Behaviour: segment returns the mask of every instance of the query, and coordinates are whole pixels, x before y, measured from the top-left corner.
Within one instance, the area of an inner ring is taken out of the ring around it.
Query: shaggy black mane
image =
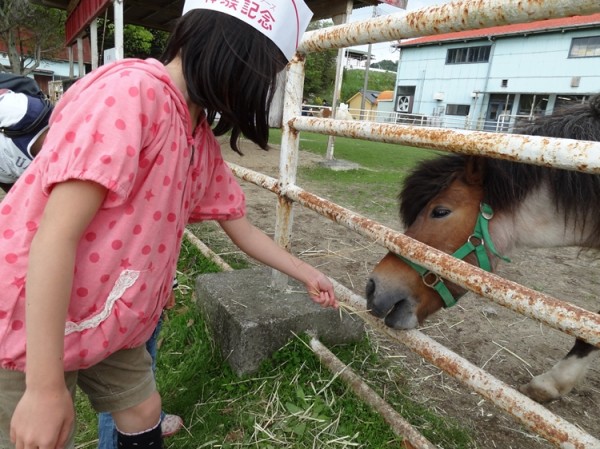
[[[586,245],[593,247],[600,247],[600,176],[567,170],[557,169],[484,157],[480,157],[484,172],[483,181],[484,199],[495,211],[513,211],[530,193],[547,183],[557,214],[562,214],[565,221],[571,218],[577,223],[591,225],[593,229],[592,235]],[[427,203],[455,180],[464,176],[467,162],[470,156],[451,154],[421,162],[406,179],[399,197],[400,203],[400,217],[405,226],[410,226]],[[534,125],[522,130],[522,134],[569,138],[579,140],[600,141],[600,96],[595,96],[586,104],[576,106],[549,116],[539,118]]]

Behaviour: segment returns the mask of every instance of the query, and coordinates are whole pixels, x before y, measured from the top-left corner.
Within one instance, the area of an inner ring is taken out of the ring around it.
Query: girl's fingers
[[[336,300],[334,295],[329,293],[329,289],[326,289],[319,286],[311,286],[309,289],[309,294],[313,300],[315,302],[325,307],[332,307],[337,308],[338,304]]]
[[[320,304],[325,307],[332,307],[337,308],[337,301],[329,294],[330,293],[326,291],[321,293],[319,303]]]

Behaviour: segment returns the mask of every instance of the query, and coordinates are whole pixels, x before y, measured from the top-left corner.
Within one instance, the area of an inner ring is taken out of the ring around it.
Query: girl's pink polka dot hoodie
[[[245,215],[245,196],[222,158],[219,146],[205,119],[193,131],[184,96],[171,81],[161,62],[150,59],[121,61],[95,70],[72,86],[58,103],[50,121],[50,129],[42,151],[0,204],[0,368],[25,371],[25,286],[29,248],[54,184],[73,179],[94,181],[109,190],[100,209],[80,241],[76,257],[75,275],[65,329],[65,372],[90,367],[119,349],[140,346],[151,336],[169,295],[185,226],[190,221],[235,219]]]

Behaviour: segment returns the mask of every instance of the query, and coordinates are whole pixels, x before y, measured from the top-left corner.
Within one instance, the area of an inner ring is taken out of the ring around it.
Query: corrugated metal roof
[[[515,24],[458,32],[427,36],[403,41],[395,46],[401,48],[428,45],[458,41],[476,40],[491,37],[495,37],[545,32],[555,32],[564,29],[572,29],[587,26],[600,25],[600,13],[586,16],[578,16],[538,21],[527,23]]]
[[[367,89],[365,97],[366,101],[374,105],[380,93],[380,91],[368,90]],[[353,99],[357,97],[361,97],[363,94],[363,90],[360,90],[351,97],[349,98],[347,102],[350,103]]]

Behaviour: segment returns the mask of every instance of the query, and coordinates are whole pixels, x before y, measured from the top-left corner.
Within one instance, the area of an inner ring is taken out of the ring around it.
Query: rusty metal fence
[[[237,176],[272,191],[279,196],[274,238],[281,246],[289,248],[293,222],[292,207],[296,203],[360,234],[462,286],[513,310],[600,347],[600,316],[482,270],[304,190],[295,184],[299,150],[299,131],[304,131],[469,154],[480,154],[534,164],[600,174],[600,143],[434,128],[419,128],[402,125],[336,120],[301,116],[304,76],[304,53],[458,31],[600,12],[600,2],[596,0],[460,0],[447,4],[313,31],[306,34],[297,55],[288,67],[285,92],[279,178],[275,179],[232,164],[232,169]],[[368,323],[425,358],[510,414],[531,430],[561,448],[600,448],[600,441],[530,399],[417,330],[395,332],[367,314],[360,314]],[[363,310],[366,301],[336,282],[336,291],[340,298]],[[273,272],[273,284],[283,289],[288,279],[280,273]],[[406,437],[416,447],[430,447],[426,444]]]

